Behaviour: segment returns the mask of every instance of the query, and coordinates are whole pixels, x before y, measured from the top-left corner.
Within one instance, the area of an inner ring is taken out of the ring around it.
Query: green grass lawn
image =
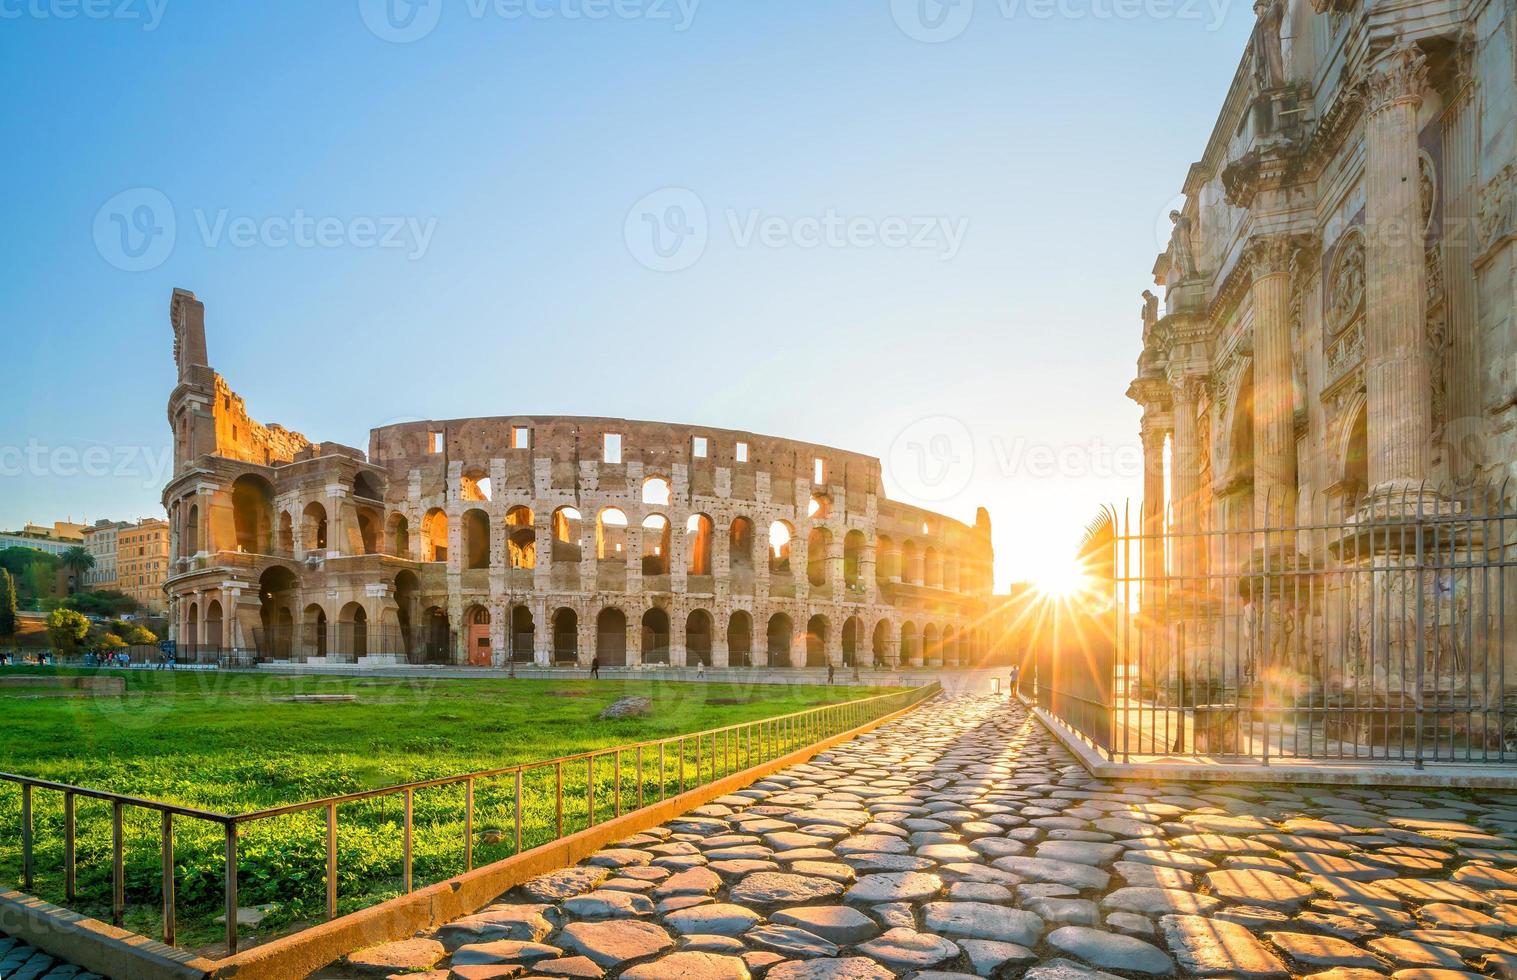
[[[23,689],[0,690],[0,770],[233,814],[399,783],[478,771],[727,725],[875,694],[889,689],[621,681],[287,677],[207,672],[131,671],[125,696],[54,698]],[[260,932],[268,934],[318,918],[324,907],[324,816],[318,811],[245,825],[240,839],[240,905],[276,904]],[[343,912],[398,894],[401,878],[401,801],[398,796],[343,806],[339,813],[339,902]],[[175,844],[181,946],[213,946],[223,886],[221,829],[177,817]],[[414,800],[414,884],[418,887],[463,871],[464,790],[459,786],[419,791]],[[128,928],[157,936],[161,864],[157,814],[126,811]],[[78,911],[108,919],[111,833],[109,803],[77,801]],[[508,776],[475,784],[475,866],[512,854],[516,821],[514,779]],[[36,884],[32,893],[63,903],[62,795],[38,790],[34,796]],[[555,773],[550,769],[527,775],[521,817],[523,848],[551,839],[556,829]],[[0,782],[0,883],[20,882],[20,792]],[[565,833],[587,826],[587,767],[581,762],[564,769]],[[598,820],[611,816],[617,799],[614,766],[604,758],[594,772]],[[653,712],[641,718],[598,721],[602,708],[627,694],[652,697]],[[633,752],[621,757],[622,808],[635,808],[639,789]],[[641,790],[648,799],[660,794],[657,752],[645,753]],[[354,703],[302,704],[283,701],[294,694],[354,694]],[[710,742],[698,775],[692,750],[684,765],[688,785],[712,777]],[[679,768],[671,751],[665,758],[663,792],[677,791]],[[38,669],[6,668],[4,675]]]

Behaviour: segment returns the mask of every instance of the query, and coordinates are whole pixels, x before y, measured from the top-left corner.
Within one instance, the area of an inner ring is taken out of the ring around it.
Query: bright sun
[[[1085,568],[1076,560],[1072,559],[1064,562],[1052,562],[1046,565],[1035,578],[1034,583],[1037,590],[1045,596],[1058,597],[1069,597],[1079,592],[1087,586],[1088,579]]]

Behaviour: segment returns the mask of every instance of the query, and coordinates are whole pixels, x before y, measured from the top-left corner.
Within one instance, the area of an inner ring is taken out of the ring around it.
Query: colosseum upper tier
[[[207,359],[203,303],[177,289],[170,305],[179,380],[167,407],[174,435],[175,471],[162,496],[173,530],[173,569],[166,585],[180,658],[395,664],[639,666],[967,666],[983,662],[989,645],[985,614],[992,590],[990,522],[982,508],[973,526],[884,497],[879,459],[816,445],[731,430],[620,419],[528,416],[409,422],[372,429],[368,453],[256,421]]]

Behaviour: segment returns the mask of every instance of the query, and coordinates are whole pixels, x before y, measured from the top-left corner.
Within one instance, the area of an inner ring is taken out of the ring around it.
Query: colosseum
[[[190,291],[174,290],[170,310],[179,380],[167,404],[176,466],[162,497],[173,529],[173,566],[166,587],[180,660],[203,661],[566,667],[648,665],[734,667],[954,667],[983,663],[990,643],[985,617],[992,592],[990,522],[982,507],[973,526],[884,497],[879,459],[822,446],[726,429],[606,418],[518,416],[399,423],[371,430],[368,453],[255,421],[207,357],[203,306]]]

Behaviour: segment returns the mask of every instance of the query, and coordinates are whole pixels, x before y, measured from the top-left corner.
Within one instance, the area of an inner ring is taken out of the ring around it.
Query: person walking
[[[591,677],[594,679],[599,679],[600,675],[600,662],[598,656],[597,656],[592,659],[591,666]]]
[[[834,684],[835,680],[835,666],[829,662],[827,669],[827,684],[830,686]]]
[[[697,660],[696,679],[705,679],[705,665],[703,660]]]

